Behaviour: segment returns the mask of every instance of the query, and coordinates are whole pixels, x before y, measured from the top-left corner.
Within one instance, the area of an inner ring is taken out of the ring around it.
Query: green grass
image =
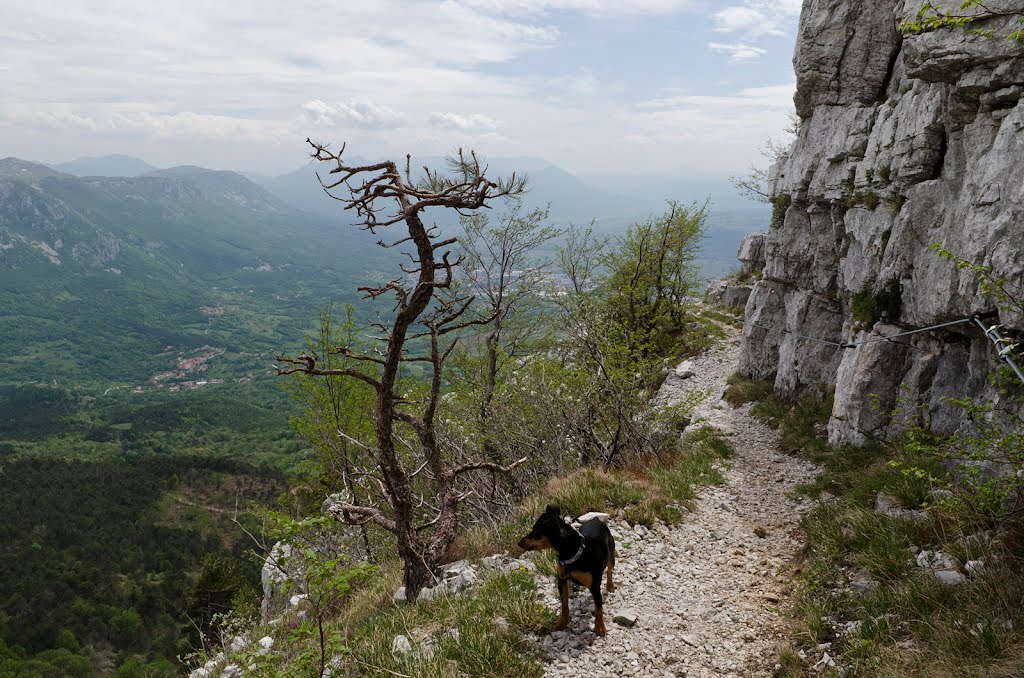
[[[657,519],[672,525],[681,522],[683,515],[677,505],[688,505],[696,496],[696,488],[700,485],[724,483],[716,464],[732,455],[732,449],[716,429],[704,427],[687,435],[683,444],[683,450],[668,461],[643,469],[602,470],[586,469],[549,483],[543,495],[570,513],[577,515],[591,511],[603,511],[620,516],[630,522],[651,526]],[[529,506],[525,515],[531,523],[543,507],[538,504]]]
[[[401,563],[394,561],[384,563],[374,578],[353,590],[339,606],[324,617],[323,632],[327,658],[338,657],[345,668],[338,676],[406,676],[448,678],[455,675],[531,678],[543,675],[543,661],[526,636],[547,631],[553,627],[556,615],[539,603],[533,574],[524,570],[508,573],[486,572],[470,593],[445,595],[409,604],[395,604],[390,598],[401,578]],[[296,676],[318,675],[321,661],[320,626],[314,621],[293,613],[277,625],[259,627],[248,634],[255,639],[269,634],[275,641],[271,652],[261,654],[257,645],[224,661],[255,666],[259,675]],[[393,652],[393,640],[401,634],[411,641],[412,652]],[[195,663],[202,664],[206,657],[196,658]]]
[[[705,307],[700,312],[703,318],[722,325],[729,325],[742,330],[744,318],[744,307],[717,308]],[[716,333],[716,339],[724,335]]]
[[[869,292],[858,292],[852,297],[851,304],[851,317],[856,327],[863,329],[871,328],[877,321],[879,317],[874,296]]]
[[[752,415],[763,422],[780,430],[782,449],[788,452],[798,452],[814,458],[823,454],[828,448],[825,438],[825,428],[832,410],[833,401],[831,392],[810,393],[795,400],[786,399],[769,390],[762,397],[753,399],[757,400],[751,410]],[[763,391],[763,385],[767,382],[754,382],[754,385],[743,385],[749,395],[756,395]]]
[[[526,677],[543,675],[541,660],[524,639],[525,634],[546,631],[554,625],[555,614],[538,603],[533,576],[525,572],[487,576],[472,594],[448,596],[406,607],[385,609],[364,619],[354,630],[345,659],[361,667],[357,675],[375,676],[402,675],[445,678],[448,661],[456,661],[459,671],[471,676]],[[392,653],[392,642],[396,635],[406,635],[414,642],[414,653],[399,655]],[[431,632],[437,640],[432,654],[416,656],[415,650],[423,648],[426,634]],[[457,638],[444,633],[458,629]]]
[[[727,386],[723,395],[723,399],[735,408],[750,402],[761,401],[773,393],[773,384],[768,381],[751,379],[735,372],[727,378]]]
[[[986,545],[967,537],[976,522],[964,507],[953,509],[935,501],[933,493],[948,473],[935,458],[921,453],[921,447],[903,444],[832,447],[816,436],[830,411],[828,398],[808,398],[786,403],[772,394],[754,405],[753,414],[780,428],[784,447],[823,466],[822,475],[796,492],[809,496],[832,495],[801,521],[808,543],[796,578],[791,645],[780,652],[778,676],[808,676],[810,660],[802,662],[797,650],[816,660],[818,643],[832,642],[829,652],[851,676],[1013,676],[1024,673],[1024,557],[1024,526],[1010,526],[1001,541]],[[946,587],[915,563],[913,549],[943,550],[960,560],[983,558],[987,569],[960,587]],[[873,510],[879,491],[892,496],[905,508],[932,507],[923,521],[889,517]],[[846,581],[867,576],[875,584],[864,594],[846,587]],[[846,633],[846,622],[859,622],[856,632]]]

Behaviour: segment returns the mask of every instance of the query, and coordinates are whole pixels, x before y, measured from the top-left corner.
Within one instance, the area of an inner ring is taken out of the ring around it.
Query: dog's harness
[[[583,555],[585,547],[585,539],[579,531],[574,528],[574,530],[580,538],[580,547],[576,554],[571,558],[566,560],[558,559],[558,564],[563,567],[570,565],[577,561]]]

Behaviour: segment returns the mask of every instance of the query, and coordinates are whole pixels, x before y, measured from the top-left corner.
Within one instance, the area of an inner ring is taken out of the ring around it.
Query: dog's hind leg
[[[594,602],[594,606],[595,624],[594,631],[597,636],[606,636],[606,630],[603,613],[603,598],[601,592],[600,581],[599,579],[593,583],[590,589]]]
[[[560,615],[555,626],[555,630],[562,630],[567,627],[569,619],[569,584],[567,580],[557,577],[557,583],[561,606],[560,611]]]
[[[611,551],[609,563],[607,569],[607,575],[606,592],[614,592],[616,589],[613,580],[613,572],[615,564],[616,554],[614,547]]]

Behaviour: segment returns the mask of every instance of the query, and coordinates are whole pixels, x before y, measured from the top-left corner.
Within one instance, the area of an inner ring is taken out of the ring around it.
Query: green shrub
[[[737,372],[729,376],[727,380],[727,385],[722,398],[733,407],[738,407],[749,402],[753,402],[763,400],[773,393],[773,382],[748,378]]]
[[[787,211],[792,204],[792,198],[787,194],[783,194],[775,197],[772,201],[772,212],[770,224],[771,228],[779,228],[783,225]]]
[[[869,291],[855,293],[851,301],[851,317],[853,321],[855,329],[867,329],[873,326],[879,320],[879,313],[874,296]]]
[[[830,654],[852,675],[877,676],[1014,676],[1024,670],[1024,658],[1017,650],[1024,641],[1024,519],[1003,513],[998,522],[977,513],[984,504],[971,484],[958,488],[970,476],[957,469],[939,453],[949,441],[911,431],[903,440],[887,445],[830,447],[822,443],[802,447],[824,469],[820,477],[799,491],[810,495],[827,491],[836,497],[819,505],[801,520],[809,544],[797,578],[793,613],[792,645],[781,652],[779,663],[787,668],[776,675],[807,675],[809,661],[797,663],[799,650],[812,657],[818,643],[831,642]],[[913,561],[917,549],[942,550],[961,562],[980,559],[986,565],[961,586],[946,586]],[[879,491],[897,498],[905,508],[927,508],[923,518],[889,517],[873,510]],[[770,405],[780,428],[803,418],[782,410],[783,402]],[[855,576],[873,579],[873,586],[855,593],[845,583]],[[954,449],[962,456],[970,456],[970,445],[961,440]],[[936,490],[954,488],[954,498],[936,499]],[[847,621],[857,623],[852,633],[840,628]],[[1001,529],[978,532],[983,527],[996,525]]]

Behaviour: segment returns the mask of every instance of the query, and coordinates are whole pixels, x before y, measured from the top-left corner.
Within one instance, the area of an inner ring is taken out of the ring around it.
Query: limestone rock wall
[[[981,293],[976,275],[939,257],[928,245],[938,241],[970,261],[992,266],[996,275],[1024,291],[1024,46],[998,35],[989,40],[960,29],[902,36],[895,26],[920,8],[918,0],[804,0],[794,63],[797,76],[796,110],[800,120],[797,137],[788,154],[771,169],[774,218],[764,245],[765,270],[748,300],[740,369],[749,376],[773,379],[778,392],[793,396],[818,387],[835,386],[835,406],[828,430],[834,443],[889,436],[901,420],[912,418],[945,434],[964,424],[958,410],[943,403],[942,396],[974,395],[999,399],[987,385],[987,376],[996,364],[991,346],[976,327],[968,325],[845,349],[806,338],[813,337],[841,343],[923,327],[998,309]],[[1001,310],[997,320],[1010,330],[1024,330],[1021,314]],[[1021,9],[1018,0],[993,0],[990,9]],[[976,27],[999,28],[1003,21],[985,20]],[[890,411],[903,410],[894,422]]]

